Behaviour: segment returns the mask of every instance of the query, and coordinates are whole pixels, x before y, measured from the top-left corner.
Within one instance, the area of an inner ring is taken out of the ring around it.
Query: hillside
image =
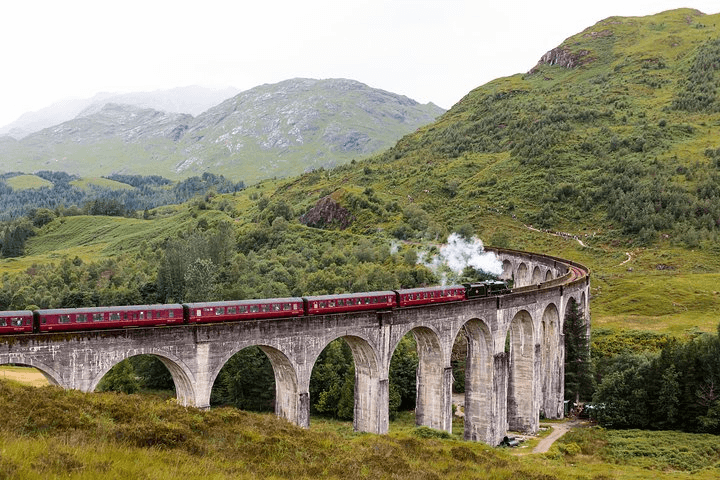
[[[278,176],[296,175],[308,170],[342,164],[388,148],[403,135],[432,121],[444,111],[432,104],[422,105],[403,96],[371,88],[356,81],[337,79],[326,80],[294,79],[271,85],[263,85],[241,93],[196,116],[144,107],[140,104],[98,103],[86,109],[73,119],[29,135],[19,140],[4,136],[0,142],[0,163],[5,171],[59,170],[75,174],[98,176],[114,173],[150,175],[154,174],[176,179],[211,172],[247,182]],[[125,97],[113,97],[107,102],[123,102]]]
[[[558,255],[585,263],[593,272],[593,323],[601,326],[624,327],[682,334],[686,329],[716,330],[720,300],[717,285],[720,269],[718,231],[720,223],[717,150],[718,126],[714,96],[693,107],[686,94],[698,85],[693,72],[706,72],[704,83],[716,81],[704,62],[713,58],[719,18],[684,9],[641,18],[609,18],[567,40],[527,73],[496,80],[475,90],[434,123],[406,136],[389,150],[369,159],[284,180],[267,181],[228,196],[220,195],[180,207],[182,228],[191,231],[206,215],[210,233],[225,220],[236,232],[236,268],[213,295],[253,297],[415,285],[439,280],[415,263],[418,253],[445,239],[452,231],[478,235],[488,244]],[[213,131],[210,124],[238,116],[226,113],[249,100],[241,95],[202,116],[203,125],[182,135],[188,137]],[[118,254],[119,243],[99,232],[93,235],[105,258]],[[43,232],[28,241],[28,252],[51,252],[52,245]],[[157,259],[167,244],[167,237],[153,235],[146,245]],[[3,264],[14,271],[34,261],[29,258]],[[149,255],[148,251],[125,247],[122,255]],[[70,258],[85,247],[66,244]],[[147,281],[152,284],[157,273],[149,268]],[[51,304],[61,301],[62,292],[56,292]],[[59,219],[67,229],[76,221]],[[94,259],[89,251],[83,254],[84,262]],[[174,222],[165,213],[162,222]],[[151,209],[148,221],[158,214]]]
[[[704,339],[700,332],[715,332],[720,322],[719,161],[715,66],[720,64],[720,17],[683,9],[647,17],[606,19],[565,41],[526,73],[499,79],[472,91],[438,121],[402,138],[394,147],[370,158],[285,179],[271,179],[220,195],[208,187],[183,205],[151,208],[130,218],[102,216],[57,207],[27,241],[24,256],[1,259],[0,306],[14,308],[165,302],[170,300],[273,297],[418,286],[441,281],[420,259],[453,231],[481,237],[487,244],[552,254],[590,266],[593,361],[606,374],[622,362],[631,363],[677,340]],[[546,456],[531,455],[514,458],[481,445],[433,437],[396,424],[387,437],[350,433],[350,427],[313,420],[311,430],[300,430],[271,418],[223,408],[202,412],[134,397],[88,396],[46,388],[37,393],[0,383],[0,392],[11,413],[1,427],[5,446],[0,467],[19,476],[166,476],[251,478],[264,475],[282,478],[355,477],[462,478],[717,478],[717,435],[694,435],[663,431],[584,429],[576,431]],[[211,125],[231,118],[237,132],[251,129],[229,111],[250,101],[238,97],[204,114],[202,125],[185,130],[179,140],[220,134]],[[634,407],[656,404],[645,383],[621,398]],[[18,175],[17,186],[32,196],[35,177]],[[707,367],[709,380],[717,383],[717,362]],[[42,406],[30,415],[21,415],[28,404]],[[117,176],[115,181],[133,183],[138,178]],[[667,370],[647,369],[665,380]],[[292,138],[278,126],[278,140]],[[670,371],[672,381],[688,369]]]
[[[608,242],[617,234],[640,243],[666,238],[693,248],[706,241],[716,244],[720,227],[720,164],[717,114],[720,104],[714,93],[720,78],[715,70],[720,63],[720,17],[685,9],[639,18],[608,18],[572,37],[546,55],[528,73],[497,79],[470,92],[437,122],[403,138],[395,146],[360,169],[348,170],[349,181],[401,199],[413,198],[416,204],[445,219],[451,209],[470,219],[469,212],[489,208],[542,228],[605,234]]]
[[[519,450],[494,449],[478,442],[465,442],[453,436],[426,428],[416,428],[409,422],[393,422],[390,435],[354,434],[349,426],[316,419],[311,430],[301,429],[269,414],[263,415],[226,408],[203,411],[137,395],[102,393],[85,394],[53,387],[27,387],[5,380],[0,380],[0,397],[9,410],[0,428],[3,452],[0,468],[6,478],[133,478],[244,479],[267,478],[309,479],[326,478],[460,479],[482,478],[542,480],[549,479],[574,480],[587,478],[650,479],[679,478],[708,479],[716,477],[717,441],[713,435],[683,435],[667,433],[609,432],[585,429],[543,455],[512,455]]]

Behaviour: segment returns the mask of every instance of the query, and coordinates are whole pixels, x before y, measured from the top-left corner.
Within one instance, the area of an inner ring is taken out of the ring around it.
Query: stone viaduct
[[[577,302],[589,325],[589,272],[582,266],[566,260],[522,252],[491,248],[503,263],[504,277],[515,279],[511,294],[466,301],[381,311],[216,324],[0,336],[0,364],[21,364],[37,368],[54,384],[91,393],[104,375],[117,363],[134,355],[149,354],[160,358],[172,375],[180,405],[209,408],[211,389],[220,370],[235,353],[249,346],[258,346],[267,354],[273,367],[276,386],[275,414],[305,428],[310,424],[309,383],[316,358],[331,341],[342,337],[351,347],[355,365],[354,429],[381,434],[388,431],[389,370],[392,354],[403,336],[411,332],[416,340],[418,354],[416,424],[447,431],[452,431],[452,378],[451,357],[455,341],[461,334],[467,341],[465,384],[465,438],[498,445],[508,431],[537,432],[541,413],[548,418],[562,418],[564,395],[564,345],[562,323],[569,302]]]

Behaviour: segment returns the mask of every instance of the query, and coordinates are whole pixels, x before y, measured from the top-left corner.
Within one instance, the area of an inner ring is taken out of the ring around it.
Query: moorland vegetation
[[[386,469],[376,471],[370,458],[339,459],[334,453],[302,450],[267,418],[228,410],[189,413],[212,423],[213,415],[262,421],[270,433],[253,433],[246,436],[273,449],[267,462],[278,465],[296,451],[325,465],[335,462],[360,476],[424,471],[467,478],[466,463],[507,479],[521,471],[529,478],[633,478],[692,473],[699,478],[717,476],[720,454],[717,437],[664,431],[668,429],[718,433],[720,409],[717,327],[720,322],[720,146],[717,142],[720,17],[685,9],[639,18],[610,18],[568,39],[560,48],[575,66],[541,63],[526,74],[496,80],[471,92],[435,123],[407,136],[383,154],[332,169],[318,169],[290,179],[267,181],[224,194],[208,185],[184,204],[133,208],[120,201],[125,216],[109,216],[78,202],[39,205],[2,224],[3,248],[22,238],[23,251],[1,256],[0,308],[11,309],[287,296],[411,287],[439,282],[442,276],[421,261],[453,232],[479,236],[492,245],[546,253],[575,260],[591,267],[592,362],[579,371],[568,369],[567,396],[602,405],[598,418],[608,428],[641,428],[655,431],[586,429],[567,437],[534,468],[481,447],[433,438],[429,443],[412,436],[330,438],[343,451],[382,452]],[[213,392],[213,402],[266,411],[272,403],[272,372],[260,350],[239,352],[222,372]],[[351,417],[352,358],[342,341],[330,345],[315,366],[312,396],[314,414],[341,419]],[[413,404],[415,348],[412,337],[407,337],[393,359],[393,411],[398,418]],[[172,385],[153,359],[136,358],[125,364],[117,382],[109,375],[108,390],[171,389]],[[403,448],[419,449],[437,466],[401,461]],[[134,180],[115,178],[124,191],[151,181],[144,176]],[[66,430],[58,431],[68,449],[82,443]],[[154,194],[162,196],[176,187],[159,180]],[[44,440],[31,437],[22,444],[37,450]],[[305,215],[316,207],[333,215]],[[329,466],[318,474],[341,476]],[[103,420],[108,433],[118,420]],[[129,376],[138,382],[124,387]],[[469,279],[481,273],[466,271]]]

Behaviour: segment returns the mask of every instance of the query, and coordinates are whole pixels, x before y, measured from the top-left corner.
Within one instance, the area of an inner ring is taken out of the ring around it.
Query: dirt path
[[[625,260],[617,266],[621,266],[629,262],[633,259],[633,256],[631,252],[625,252],[626,256],[627,256],[626,260]]]
[[[541,230],[530,225],[523,225],[528,229],[536,232],[549,234],[554,236],[568,239],[575,240],[583,247],[587,247],[587,245],[582,241],[578,235],[562,232],[554,232],[547,230]]]
[[[562,423],[552,424],[553,431],[546,437],[542,438],[533,450],[532,453],[544,453],[548,451],[555,441],[571,429],[575,427],[580,426],[581,422],[575,420]]]

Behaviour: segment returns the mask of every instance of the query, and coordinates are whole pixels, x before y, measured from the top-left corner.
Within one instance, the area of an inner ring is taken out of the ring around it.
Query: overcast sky
[[[720,2],[704,0],[605,0],[589,2],[557,0],[265,0],[241,1],[124,0],[120,1],[78,0],[16,0],[4,2],[0,14],[1,73],[0,78],[0,126],[12,122],[24,112],[36,110],[68,97],[87,98],[99,92],[145,91],[191,85],[233,86],[242,90],[295,77],[353,79],[375,87],[448,108],[474,88],[493,79],[529,70],[545,52],[557,46],[566,38],[612,15],[641,16],[681,7],[693,7],[709,14],[720,12]]]

